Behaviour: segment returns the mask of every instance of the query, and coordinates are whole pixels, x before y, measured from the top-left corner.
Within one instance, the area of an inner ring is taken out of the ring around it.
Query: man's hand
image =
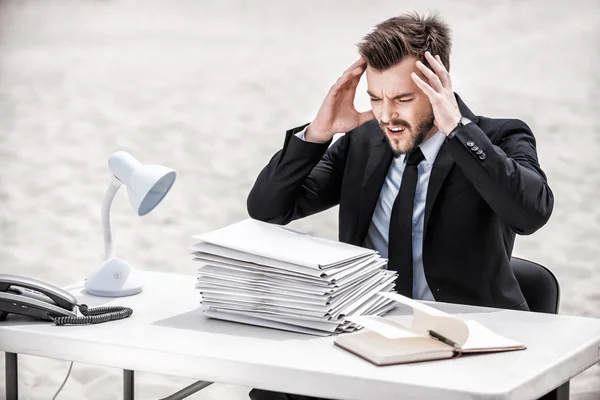
[[[422,80],[414,71],[411,76],[414,81],[425,94],[427,95],[432,106],[435,119],[434,123],[443,134],[447,135],[457,126],[461,116],[455,96],[452,87],[450,75],[441,61],[439,55],[434,58],[429,52],[425,52],[425,56],[433,71],[428,68],[421,62],[417,61],[416,65],[427,79],[429,84]]]
[[[315,118],[308,128],[305,135],[305,140],[312,142],[323,143],[329,141],[337,133],[344,133],[353,129],[374,118],[372,110],[364,112],[358,112],[354,106],[354,101],[357,87],[361,77],[366,69],[366,61],[362,57],[350,66],[330,89],[324,101]]]

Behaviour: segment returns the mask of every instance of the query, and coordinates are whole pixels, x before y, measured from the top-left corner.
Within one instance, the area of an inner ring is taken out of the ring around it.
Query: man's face
[[[431,136],[437,129],[434,125],[434,117],[431,105],[427,96],[420,90],[411,77],[411,72],[420,73],[415,64],[417,60],[413,57],[407,57],[394,66],[382,72],[375,71],[368,65],[366,71],[367,84],[373,112],[391,147],[395,154],[404,154],[409,152]]]

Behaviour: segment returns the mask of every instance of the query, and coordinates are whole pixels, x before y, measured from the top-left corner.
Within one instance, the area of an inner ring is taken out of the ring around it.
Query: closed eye
[[[408,103],[413,101],[415,99],[400,100],[402,99],[396,99],[397,102],[404,103]],[[370,98],[370,101],[373,102],[378,102],[382,100],[378,98],[377,98]]]

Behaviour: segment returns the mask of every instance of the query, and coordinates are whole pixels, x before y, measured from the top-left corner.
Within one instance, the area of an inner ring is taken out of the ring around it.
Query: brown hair
[[[391,18],[378,24],[372,32],[366,35],[358,45],[360,55],[364,57],[372,68],[379,71],[385,70],[397,64],[405,57],[413,56],[429,67],[429,64],[424,57],[425,52],[429,51],[433,56],[439,55],[448,72],[450,68],[449,60],[451,48],[450,28],[435,14],[425,17],[414,12]]]

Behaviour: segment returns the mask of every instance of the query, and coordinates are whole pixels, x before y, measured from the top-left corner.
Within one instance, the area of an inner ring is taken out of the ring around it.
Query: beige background
[[[0,5],[0,271],[36,277],[59,286],[84,279],[103,259],[100,207],[109,178],[106,159],[114,150],[127,150],[143,162],[169,165],[179,173],[174,190],[156,210],[145,218],[136,218],[121,190],[113,206],[117,253],[143,269],[193,274],[195,269],[186,250],[191,236],[246,218],[245,198],[259,171],[282,144],[286,129],[311,121],[330,85],[356,57],[355,45],[377,22],[408,10],[439,10],[454,29],[452,71],[455,89],[476,114],[524,119],[537,135],[540,160],[557,200],[551,221],[535,235],[518,238],[515,253],[551,267],[562,285],[562,314],[600,317],[598,260],[600,255],[600,72],[600,4],[596,1],[354,1],[163,1],[2,1]],[[122,388],[119,370],[76,364],[60,399],[117,399]],[[24,399],[50,399],[67,372],[68,363],[22,356],[21,389]],[[138,399],[165,397],[191,380],[139,373]],[[572,381],[573,399],[600,399],[600,368],[596,365]],[[291,225],[323,237],[336,238],[337,208]],[[249,388],[215,384],[192,399],[244,399]],[[363,80],[355,103],[362,110],[369,105]]]

